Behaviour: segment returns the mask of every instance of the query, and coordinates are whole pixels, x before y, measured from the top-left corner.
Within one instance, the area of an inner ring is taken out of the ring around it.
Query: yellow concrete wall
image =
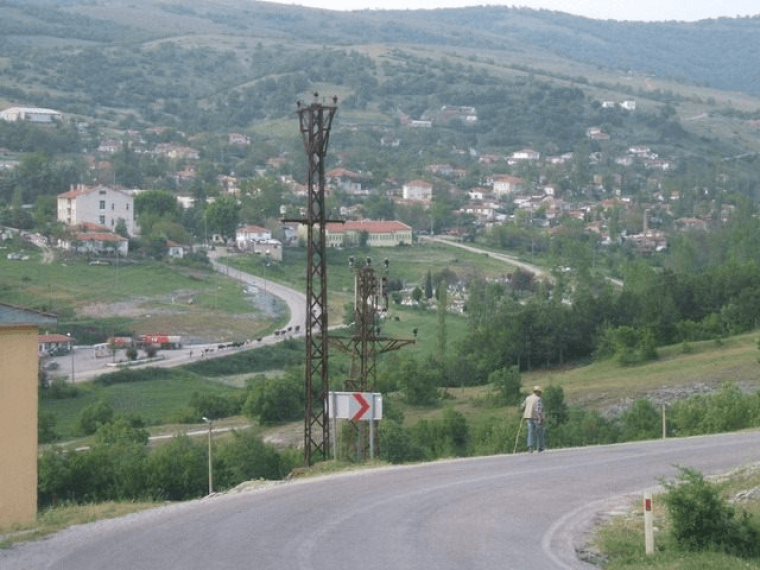
[[[14,523],[29,522],[36,518],[37,494],[37,326],[9,326],[0,324],[0,528],[6,528]]]

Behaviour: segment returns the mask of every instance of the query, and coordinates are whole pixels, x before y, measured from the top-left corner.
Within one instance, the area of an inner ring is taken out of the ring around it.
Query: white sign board
[[[382,395],[378,393],[342,392],[329,392],[329,419],[348,419],[354,421],[361,421],[378,420],[382,419]]]

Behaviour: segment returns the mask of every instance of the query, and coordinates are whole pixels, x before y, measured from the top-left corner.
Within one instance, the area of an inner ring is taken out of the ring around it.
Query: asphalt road
[[[82,570],[94,569],[125,570],[251,569],[262,570],[448,570],[558,570],[594,568],[578,559],[575,551],[583,542],[583,535],[598,514],[640,498],[645,490],[655,487],[660,477],[672,478],[677,472],[675,464],[694,467],[707,474],[760,461],[760,431],[737,434],[562,450],[458,460],[387,468],[283,483],[260,490],[214,496],[202,500],[163,507],[119,519],[72,528],[48,539],[0,551],[0,566],[5,570],[37,569]]]
[[[237,348],[218,349],[218,343],[202,345],[187,345],[181,350],[161,350],[157,353],[162,359],[132,366],[132,368],[149,367],[171,367],[180,366],[199,359],[202,350],[209,349],[204,358],[214,358],[226,356],[242,350],[251,349],[280,342],[285,338],[303,335],[306,321],[306,298],[305,294],[275,282],[240,271],[217,262],[215,253],[209,252],[209,257],[214,269],[220,273],[266,292],[266,295],[277,297],[287,304],[290,315],[289,322],[282,329],[292,329],[285,335],[271,335]],[[96,350],[90,347],[77,347],[72,355],[56,357],[51,359],[57,366],[53,373],[73,376],[76,382],[85,382],[93,380],[96,376],[117,370],[107,365],[112,360],[108,357],[98,357]]]
[[[424,239],[478,253],[486,254],[491,257],[502,261],[530,272],[542,279],[553,280],[551,274],[545,269],[538,266],[521,261],[515,257],[507,254],[497,253],[461,243],[450,238],[438,237],[426,237],[419,239]],[[623,281],[619,279],[608,277],[608,281],[619,287],[623,287]]]

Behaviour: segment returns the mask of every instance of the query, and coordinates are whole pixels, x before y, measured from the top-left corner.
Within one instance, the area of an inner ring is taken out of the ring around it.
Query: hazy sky
[[[383,9],[425,9],[485,5],[502,5],[549,9],[592,18],[603,19],[650,21],[675,20],[693,21],[702,19],[722,17],[751,16],[760,14],[760,2],[756,0],[521,0],[514,2],[495,0],[272,0],[276,2],[336,10]]]

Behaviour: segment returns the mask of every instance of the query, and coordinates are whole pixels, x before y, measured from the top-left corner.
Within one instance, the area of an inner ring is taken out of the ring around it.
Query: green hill
[[[341,96],[340,126],[393,129],[402,114],[415,118],[428,117],[445,105],[476,107],[479,121],[471,129],[455,123],[447,136],[420,136],[419,145],[447,141],[481,148],[553,143],[562,151],[573,147],[591,124],[622,124],[620,138],[637,137],[644,142],[693,137],[684,144],[684,152],[738,153],[760,149],[755,121],[760,117],[760,102],[749,94],[760,92],[755,70],[759,18],[707,20],[695,23],[635,23],[591,20],[551,11],[496,7],[397,12],[391,11],[335,12],[261,2],[118,0],[108,3],[90,0],[20,2],[8,0],[0,2],[0,103],[52,107],[74,116],[112,124],[173,126],[186,132],[248,130],[271,138],[284,118],[291,121],[296,99],[316,90]],[[591,104],[606,100],[636,99],[639,119],[631,121]]]

